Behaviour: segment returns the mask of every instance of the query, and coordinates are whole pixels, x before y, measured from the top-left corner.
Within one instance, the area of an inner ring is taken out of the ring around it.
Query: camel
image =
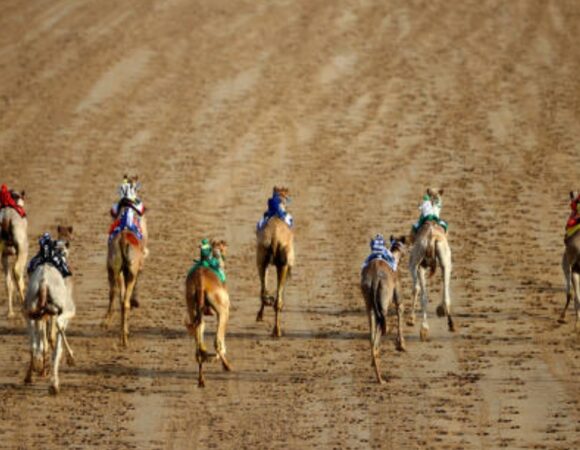
[[[580,245],[580,232],[576,231],[575,233],[565,239],[565,248],[562,259],[562,266],[566,282],[566,302],[559,318],[559,323],[565,323],[566,311],[573,296],[576,314],[575,330],[580,331]],[[570,192],[570,197],[573,202],[576,197],[574,192]]]
[[[381,337],[387,333],[387,313],[390,303],[394,302],[397,312],[398,325],[397,330],[396,347],[397,351],[405,351],[405,347],[402,326],[403,305],[399,297],[399,288],[398,271],[393,270],[385,260],[376,258],[370,261],[363,269],[361,275],[361,289],[365,302],[370,328],[370,338],[372,362],[378,383],[385,384],[380,372],[379,349]],[[405,251],[405,237],[395,238],[391,235],[391,251],[397,266]]]
[[[5,207],[0,212],[1,233],[0,244],[0,252],[2,259],[2,266],[5,278],[6,288],[8,296],[8,318],[15,318],[13,306],[14,293],[16,291],[21,303],[24,304],[25,296],[25,285],[24,278],[26,263],[28,255],[27,218],[22,216],[14,209],[10,207]],[[17,193],[13,191],[12,196],[19,206],[24,207],[25,191]]]
[[[422,341],[428,340],[429,328],[427,317],[428,298],[426,276],[426,269],[430,268],[430,276],[434,275],[437,265],[441,266],[443,282],[443,291],[442,302],[438,305],[436,312],[439,317],[447,316],[448,328],[452,333],[456,330],[451,314],[450,282],[452,266],[451,261],[451,251],[447,239],[447,235],[443,227],[432,221],[426,221],[412,239],[413,245],[410,254],[409,268],[411,273],[413,285],[413,296],[411,312],[407,324],[412,327],[415,323],[415,308],[417,299],[421,294],[422,318],[420,337]],[[434,203],[439,203],[443,190],[428,189],[427,192]]]
[[[277,338],[282,336],[280,317],[283,306],[283,293],[294,262],[293,230],[283,219],[277,216],[273,216],[267,222],[265,226],[257,231],[257,264],[261,285],[260,297],[261,306],[257,314],[257,321],[263,321],[264,308],[268,305],[273,305],[275,312],[275,323],[272,335]],[[277,272],[277,285],[276,296],[272,298],[267,289],[267,274],[269,265],[275,265]],[[285,211],[289,196],[289,189],[282,187],[274,187],[274,192],[281,198],[281,207]]]
[[[126,227],[119,232],[111,236],[108,244],[107,267],[109,286],[109,307],[103,323],[107,327],[112,320],[114,313],[113,307],[115,297],[118,291],[121,308],[121,343],[123,347],[128,347],[129,327],[129,314],[132,299],[138,276],[142,270],[146,254],[145,239],[144,233],[140,238],[136,232]],[[122,203],[119,208],[119,218],[127,213],[136,218],[137,214],[132,211],[130,205]],[[142,223],[143,216],[139,222]]]
[[[207,361],[210,356],[204,344],[204,332],[205,328],[204,311],[210,308],[217,316],[217,330],[214,343],[217,355],[221,361],[224,370],[231,371],[232,367],[226,358],[225,334],[229,316],[230,301],[226,285],[211,268],[203,267],[190,271],[186,279],[186,306],[190,322],[186,325],[189,332],[195,338],[196,346],[196,359],[199,367],[198,386],[205,387],[205,379],[203,371],[203,363]],[[211,245],[213,257],[219,261],[222,271],[225,266],[224,261],[227,248],[226,241],[212,241]]]
[[[48,359],[49,351],[49,342],[52,349],[52,373],[50,383],[49,392],[54,395],[60,392],[59,368],[64,346],[66,352],[69,365],[74,364],[74,355],[68,343],[65,332],[69,322],[75,315],[76,310],[72,295],[72,277],[64,277],[56,267],[49,263],[43,263],[35,268],[30,275],[24,309],[25,317],[27,322],[31,349],[30,354],[31,358],[25,379],[25,383],[32,383],[34,371],[45,377],[49,371]],[[65,227],[59,226],[56,247],[66,259],[69,253],[69,243],[72,236],[73,227]]]

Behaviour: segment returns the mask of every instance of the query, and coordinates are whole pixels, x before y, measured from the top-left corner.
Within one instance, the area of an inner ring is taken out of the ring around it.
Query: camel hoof
[[[274,338],[278,338],[282,337],[282,333],[280,328],[275,328],[272,333],[272,335]]]
[[[558,323],[562,324],[566,324],[567,322],[565,318],[566,317],[561,317],[558,319]]]
[[[137,308],[139,308],[140,304],[138,300],[135,298],[131,298],[130,301],[130,306],[132,309]]]
[[[411,317],[406,320],[406,324],[407,326],[412,327],[415,325],[415,318],[413,317]]]
[[[455,332],[456,330],[454,323],[455,322],[449,321],[448,326],[449,331],[451,332]]]
[[[231,365],[229,363],[222,360],[222,366],[224,370],[229,372],[233,371],[233,369]]]
[[[70,367],[72,367],[76,366],[76,361],[73,356],[68,355],[66,359],[67,365]]]
[[[404,352],[406,351],[406,347],[404,343],[402,342],[397,342],[396,349],[396,350],[400,352]]]
[[[378,384],[381,385],[385,385],[386,383],[386,381],[381,377],[380,376],[377,380]]]
[[[9,311],[7,314],[7,318],[10,319],[14,319],[16,316],[14,312],[13,311]]]
[[[438,317],[443,317],[446,315],[445,306],[441,304],[439,305],[438,305],[436,309],[436,313]]]
[[[429,333],[428,328],[426,328],[422,327],[420,330],[420,340],[424,342],[428,341],[429,339]]]
[[[263,312],[259,312],[257,315],[256,320],[258,322],[263,322]]]
[[[28,373],[25,378],[24,381],[25,384],[32,384],[32,374]]]
[[[50,387],[49,385],[49,394],[51,395],[55,395],[59,394],[60,390],[60,388],[59,387],[55,385],[51,385]]]
[[[198,383],[198,387],[201,388],[205,388],[205,380],[203,379],[199,379]]]

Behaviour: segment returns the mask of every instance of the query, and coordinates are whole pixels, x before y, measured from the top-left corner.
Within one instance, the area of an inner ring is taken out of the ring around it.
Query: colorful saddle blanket
[[[566,238],[568,238],[580,231],[580,216],[575,216],[577,217],[572,217],[568,219],[566,226]]]
[[[393,255],[391,251],[385,248],[381,251],[375,252],[373,251],[366,259],[361,268],[362,272],[370,263],[370,262],[376,259],[380,259],[386,262],[395,273],[397,270],[397,262]]]
[[[198,260],[194,260],[194,264],[188,272],[188,277],[192,273],[201,267],[207,268],[213,271],[223,284],[226,282],[226,274],[220,266],[219,259],[211,257],[208,259]]]
[[[274,217],[277,217],[283,221],[292,229],[294,222],[293,217],[287,212],[280,211],[274,214],[269,214],[267,211],[264,215],[257,223],[256,227],[257,231],[262,230],[267,224],[270,219]]]
[[[121,216],[112,223],[109,230],[109,243],[123,230],[127,230],[134,234],[138,240],[142,240],[143,236],[141,228],[139,219],[136,211],[132,208],[127,208],[122,212]]]
[[[421,227],[425,222],[430,221],[434,222],[444,228],[445,232],[449,231],[448,230],[448,223],[437,216],[435,215],[429,215],[427,216],[423,216],[417,223],[413,225],[413,231],[416,233]]]

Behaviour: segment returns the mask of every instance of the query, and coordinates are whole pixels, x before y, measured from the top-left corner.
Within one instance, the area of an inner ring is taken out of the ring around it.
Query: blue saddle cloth
[[[268,210],[261,219],[257,223],[256,228],[258,232],[263,229],[271,218],[276,217],[280,218],[283,221],[292,229],[294,223],[293,218],[288,212],[282,211],[281,210],[276,212],[272,213]]]
[[[126,208],[121,215],[119,219],[115,222],[112,230],[109,235],[109,243],[123,230],[127,230],[133,233],[139,240],[143,239],[142,231],[139,225],[139,220],[137,215],[136,217],[137,212],[132,208]]]
[[[366,259],[361,268],[361,271],[365,269],[369,264],[372,261],[376,259],[380,259],[386,262],[393,271],[397,271],[397,262],[394,257],[390,250],[386,249],[386,248],[378,252],[372,252]]]

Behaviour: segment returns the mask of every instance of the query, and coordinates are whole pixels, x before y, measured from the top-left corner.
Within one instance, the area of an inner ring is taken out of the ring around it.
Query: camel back
[[[266,226],[261,230],[257,232],[257,247],[262,250],[261,255],[271,264],[278,266],[288,265],[292,267],[294,263],[293,234],[292,229],[282,220],[276,217],[272,217],[268,222]]]

